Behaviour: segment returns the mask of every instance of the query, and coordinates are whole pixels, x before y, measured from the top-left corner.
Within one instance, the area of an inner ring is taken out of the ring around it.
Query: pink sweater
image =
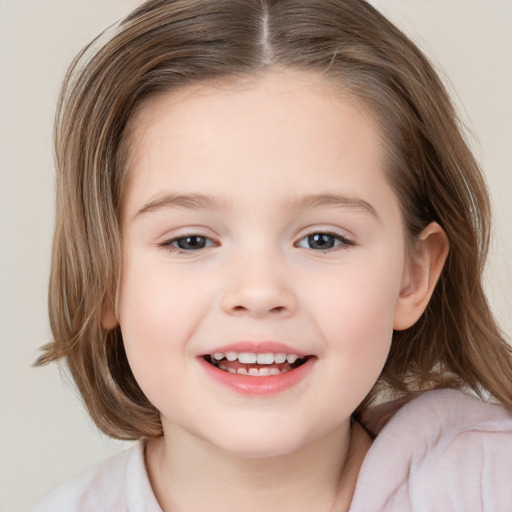
[[[499,406],[487,404],[456,391],[440,390],[426,393],[401,408],[379,433],[366,457],[361,469],[350,512],[512,512],[512,413]],[[162,512],[152,491],[144,462],[144,442],[139,442],[130,450],[100,463],[82,475],[59,487],[30,512]]]

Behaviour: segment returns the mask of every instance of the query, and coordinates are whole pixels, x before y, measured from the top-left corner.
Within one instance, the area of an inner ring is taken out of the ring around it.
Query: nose
[[[227,280],[228,284],[223,294],[221,304],[224,311],[231,315],[246,316],[257,318],[269,315],[277,315],[283,317],[291,316],[297,307],[297,299],[286,272],[282,265],[278,264],[275,260],[249,257],[240,257],[238,262],[232,262],[227,273]]]

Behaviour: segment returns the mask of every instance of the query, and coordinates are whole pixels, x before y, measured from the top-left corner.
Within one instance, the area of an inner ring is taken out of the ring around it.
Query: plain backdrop
[[[91,38],[142,2],[135,0],[0,0],[0,408],[0,512],[19,512],[25,510],[56,484],[111,454],[125,448],[127,444],[110,440],[99,434],[86,415],[73,386],[56,366],[34,369],[30,367],[38,354],[38,347],[50,340],[46,309],[46,292],[54,209],[53,200],[52,123],[60,83],[71,59]],[[380,0],[373,2],[407,33],[433,60],[444,77],[468,128],[468,137],[488,179],[493,198],[495,221],[493,246],[486,277],[486,284],[491,304],[506,333],[512,334],[512,128],[512,0]]]

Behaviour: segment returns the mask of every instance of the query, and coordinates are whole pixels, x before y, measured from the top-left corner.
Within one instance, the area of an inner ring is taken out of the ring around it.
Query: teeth
[[[237,358],[238,360],[238,353],[236,352],[226,352],[225,355],[229,362],[230,361],[235,361]]]
[[[256,354],[252,353],[239,353],[238,355],[238,359],[240,363],[247,364],[252,364],[256,363],[257,359],[257,358]]]
[[[235,372],[232,368],[227,371],[243,375],[256,376],[260,376],[277,375],[283,373],[285,373],[289,370],[280,370],[276,368],[262,368],[258,369],[254,368],[247,370],[244,368],[240,368]]]
[[[275,354],[275,363],[280,364],[284,363],[287,359],[287,354],[283,353],[277,353],[279,354]]]
[[[226,359],[231,362],[237,360],[243,364],[254,364],[256,363],[266,365],[287,363],[291,364],[295,363],[301,357],[297,354],[275,353],[239,353],[232,351],[228,352],[215,352],[212,357],[215,361],[219,361]]]
[[[256,359],[258,364],[273,364],[274,362],[274,354],[272,353],[266,353],[264,354],[258,354],[256,355]]]

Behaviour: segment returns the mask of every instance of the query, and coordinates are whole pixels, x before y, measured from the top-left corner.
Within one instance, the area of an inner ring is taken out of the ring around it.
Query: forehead
[[[135,159],[146,149],[147,135],[153,137],[165,124],[167,131],[173,123],[173,131],[182,137],[194,138],[199,142],[213,124],[219,137],[225,135],[231,126],[228,121],[242,123],[244,116],[250,124],[256,122],[269,128],[284,124],[288,125],[288,132],[294,129],[294,121],[305,121],[311,125],[311,130],[324,127],[323,134],[335,116],[345,116],[350,108],[357,111],[358,119],[351,119],[355,123],[368,125],[375,135],[380,136],[374,114],[360,100],[341,86],[314,73],[284,68],[277,68],[257,77],[228,79],[200,82],[156,95],[143,102],[131,117],[128,127],[130,158]],[[230,132],[230,138],[236,137],[236,132]],[[298,123],[297,129],[304,123]]]
[[[349,91],[337,83],[314,72],[281,67],[275,67],[257,76],[229,77],[207,80],[202,80],[195,83],[181,85],[176,88],[152,96],[141,104],[132,118],[132,125],[146,122],[150,123],[157,120],[159,107],[164,105],[169,109],[177,113],[182,109],[191,108],[194,104],[198,105],[218,103],[224,100],[231,102],[241,101],[246,103],[248,98],[256,102],[264,98],[277,97],[282,100],[295,94],[306,94],[321,97],[326,101],[340,99],[357,103],[357,98],[350,97]],[[161,112],[164,117],[169,112]]]
[[[228,183],[254,190],[262,187],[262,192],[269,200],[273,192],[296,186],[304,188],[317,186],[324,193],[338,174],[343,179],[345,191],[351,192],[353,181],[368,181],[368,187],[376,176],[361,170],[372,166],[375,172],[382,170],[383,153],[379,130],[361,103],[328,81],[311,73],[286,70],[277,70],[261,77],[227,82],[198,83],[151,98],[140,107],[130,122],[128,191],[131,196],[147,197],[171,186],[177,190],[200,187],[202,193],[217,194]]]

